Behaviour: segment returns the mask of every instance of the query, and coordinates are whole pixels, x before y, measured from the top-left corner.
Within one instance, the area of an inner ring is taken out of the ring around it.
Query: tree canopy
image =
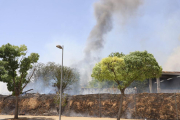
[[[116,52],[113,53],[113,52],[108,56],[111,57],[116,57],[114,56],[118,57],[122,57],[126,55],[124,54],[121,52],[122,53]]]
[[[134,80],[138,80],[142,81],[146,79],[153,78],[161,76],[162,69],[158,64],[154,56],[146,51],[140,52],[141,51],[137,51],[133,52],[129,53],[131,54],[119,56],[108,57],[103,59],[98,63],[97,63],[93,69],[92,74],[91,76],[96,79],[100,81],[108,80],[113,81],[114,81],[118,84],[118,88],[121,90],[123,90],[129,86]]]
[[[54,87],[58,89],[59,92],[60,88],[61,74],[61,68],[62,66],[53,62],[48,62],[47,64],[39,63],[34,67],[38,70],[35,73],[35,80],[37,80],[40,76],[42,80],[45,80],[43,81],[47,83],[48,86],[49,81],[52,80],[53,80],[54,83],[53,86]],[[66,90],[71,89],[72,85],[78,82],[79,80],[79,74],[77,70],[66,66],[63,66],[63,74],[62,88],[62,92],[63,94],[64,90]]]
[[[15,95],[19,95],[25,87],[30,81],[30,78],[26,78],[27,74],[28,74],[28,70],[32,68],[32,64],[37,62],[39,58],[39,55],[36,53],[32,53],[28,56],[26,58],[27,48],[25,45],[17,46],[12,45],[8,43],[9,44],[3,45],[0,48],[0,59],[1,57],[0,64],[0,71],[1,76],[0,81],[7,83],[8,90],[14,93],[12,94]]]

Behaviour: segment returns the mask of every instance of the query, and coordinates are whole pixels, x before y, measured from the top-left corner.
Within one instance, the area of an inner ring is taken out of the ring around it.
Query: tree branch
[[[134,80],[133,79],[130,83],[125,86],[126,89]]]
[[[23,90],[30,81],[36,69],[34,69],[32,74],[31,75],[28,79],[28,82],[23,86],[22,90]],[[23,91],[21,91],[21,92],[22,92]]]
[[[124,87],[126,88],[127,87],[138,78],[137,76],[137,78],[133,80],[128,84]],[[141,71],[142,71],[142,70],[141,69]]]
[[[25,56],[26,55],[23,55],[20,61],[19,60],[19,64]],[[27,50],[26,53],[25,54],[27,54]]]
[[[114,74],[116,79],[116,74],[114,70],[115,69],[111,69],[111,70]],[[118,80],[114,79],[117,84],[119,85],[120,84]]]
[[[17,88],[15,81],[14,72],[14,68],[13,71],[13,78],[14,90],[15,91],[17,91],[16,87]],[[16,93],[17,92],[15,92],[15,93]]]
[[[19,86],[20,89],[21,87],[21,85],[23,76],[23,72],[22,72],[20,81]],[[21,92],[23,91],[21,90],[20,90]]]

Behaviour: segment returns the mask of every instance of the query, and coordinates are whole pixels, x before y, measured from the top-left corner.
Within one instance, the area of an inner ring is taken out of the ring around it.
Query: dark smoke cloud
[[[84,51],[84,55],[85,53],[84,59],[77,64],[78,65],[72,65],[75,67],[80,68],[81,78],[82,85],[83,84],[87,84],[87,80],[91,80],[91,75],[93,66],[98,62],[101,60],[100,55],[101,50],[103,49],[105,44],[104,35],[111,31],[113,28],[113,15],[115,15],[121,18],[120,21],[122,21],[122,25],[126,23],[127,23],[128,19],[129,19],[135,16],[138,8],[141,5],[142,1],[140,0],[102,0],[100,1],[95,3],[94,6],[94,15],[96,20],[96,24],[93,28],[87,40],[87,42]]]
[[[136,16],[136,12],[141,3],[142,3],[141,0],[101,0],[101,1],[94,4],[94,13],[96,20],[97,23],[96,24],[90,33],[89,37],[88,37],[86,46],[84,51],[85,55],[85,58],[92,60],[92,56],[93,52],[97,52],[103,49],[105,41],[103,40],[104,35],[111,31],[113,29],[112,18],[114,14],[115,14],[121,17],[121,20],[124,24],[131,16],[132,18],[135,14]]]

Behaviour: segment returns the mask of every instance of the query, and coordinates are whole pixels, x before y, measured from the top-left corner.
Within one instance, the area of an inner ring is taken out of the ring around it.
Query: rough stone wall
[[[56,95],[45,95],[35,94],[33,95],[27,96],[23,96],[19,97],[19,114],[24,115],[24,114],[29,115],[47,115],[47,114],[51,115],[55,115],[59,114],[57,112],[56,106],[54,102],[54,96]],[[3,98],[6,96],[1,96],[0,101],[0,114],[10,114],[10,115],[14,114],[15,106],[15,97],[10,97],[6,99],[3,102]]]
[[[140,94],[129,94],[124,98],[123,107],[122,117],[125,118],[143,118],[161,120],[177,119],[177,117],[180,118],[178,115],[180,112],[180,95],[179,93],[173,94],[175,93],[142,93]],[[67,99],[67,104],[63,109],[63,115],[70,116],[80,116],[103,117],[117,117],[118,110],[120,102],[120,94],[89,94],[91,95],[86,95],[68,96]],[[30,96],[24,96],[20,97],[19,106],[19,114],[40,115],[58,115],[56,103],[55,105],[54,100],[55,95],[32,95]],[[13,97],[8,98],[4,101],[2,101],[2,100],[4,96],[0,96],[0,114],[12,114],[14,113],[15,105],[15,98]]]
[[[143,93],[139,94],[129,94],[124,98],[123,107],[122,118],[135,118],[140,119],[140,118],[144,119],[163,120],[175,119],[180,118],[180,115],[178,115],[180,112],[180,93]],[[84,116],[105,117],[117,117],[118,110],[120,103],[120,96],[122,95],[112,94],[95,94],[91,95],[81,95],[70,97],[68,99],[68,103],[64,111],[64,115],[71,116]]]
[[[70,97],[68,99],[68,103],[64,111],[64,115],[71,116],[83,116],[104,117],[109,117],[113,118],[118,116],[117,115],[119,109],[120,101],[120,96],[122,95],[112,94],[92,94],[90,95],[81,95]],[[133,95],[126,95],[125,99],[124,97],[123,108],[123,118],[132,118],[134,117],[130,115],[135,112],[133,101]]]

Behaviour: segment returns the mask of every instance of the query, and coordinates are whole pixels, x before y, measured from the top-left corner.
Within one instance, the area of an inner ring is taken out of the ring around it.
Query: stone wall
[[[180,112],[180,95],[178,92],[177,94],[171,93],[142,93],[140,94],[129,94],[124,98],[123,107],[122,118],[141,118],[154,119],[158,120],[159,119],[163,120],[168,119],[175,119],[180,118],[178,115]],[[84,95],[68,96],[67,99],[67,103],[66,105],[63,109],[63,115],[70,116],[80,116],[103,117],[117,117],[117,114],[120,102],[120,94],[91,94],[89,95]],[[19,108],[19,114],[38,115],[58,115],[57,107],[55,103],[54,104],[54,99],[55,95],[33,95],[29,96],[24,96],[20,97]],[[14,106],[15,101],[14,97],[8,98],[4,101],[2,101],[2,100],[4,96],[0,96],[0,114],[13,114],[15,106],[15,104]]]
[[[49,95],[33,94],[29,94],[29,96],[20,96],[19,99],[19,114],[24,115],[48,115],[46,114],[53,115],[57,115],[58,113],[57,114],[56,104],[54,103],[54,99],[55,95]],[[0,114],[8,114],[12,115],[14,114],[15,106],[15,97],[10,97],[6,99],[3,102],[3,98],[7,96],[1,96],[0,99]]]

